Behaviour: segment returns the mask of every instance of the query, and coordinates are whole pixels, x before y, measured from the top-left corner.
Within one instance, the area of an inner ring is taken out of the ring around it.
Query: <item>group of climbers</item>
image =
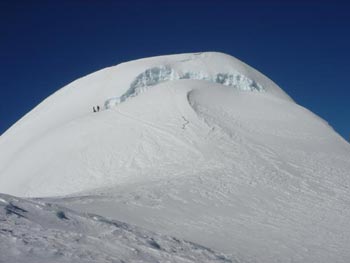
[[[97,105],[95,109],[95,105],[93,108],[93,112],[99,112],[100,111],[100,107]]]

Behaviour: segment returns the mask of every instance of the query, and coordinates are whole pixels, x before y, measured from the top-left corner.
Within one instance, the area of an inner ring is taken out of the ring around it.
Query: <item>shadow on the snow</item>
[[[27,218],[23,215],[23,213],[27,213],[28,211],[17,206],[11,203],[9,203],[9,204],[5,206],[6,215],[11,215],[13,214],[18,216],[19,217]]]

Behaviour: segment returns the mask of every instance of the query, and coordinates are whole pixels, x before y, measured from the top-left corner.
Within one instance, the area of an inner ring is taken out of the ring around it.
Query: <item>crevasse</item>
[[[131,97],[134,97],[151,87],[163,82],[170,81],[185,79],[208,81],[214,83],[223,84],[221,85],[229,86],[242,91],[257,91],[261,92],[265,89],[258,83],[237,72],[224,73],[220,73],[212,75],[202,72],[194,72],[190,71],[186,72],[178,72],[169,66],[167,65],[165,66],[160,66],[151,68],[146,70],[137,76],[133,82],[131,83],[129,88],[124,94],[119,97],[109,98],[105,103],[105,108],[110,108],[126,100]]]

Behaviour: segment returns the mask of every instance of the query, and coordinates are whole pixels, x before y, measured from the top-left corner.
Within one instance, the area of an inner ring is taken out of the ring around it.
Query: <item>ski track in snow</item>
[[[197,150],[192,147],[188,147],[190,146],[185,142],[177,137],[177,136],[170,132],[165,130],[158,126],[153,123],[137,118],[119,110],[118,113],[119,114],[138,123],[142,123],[142,124],[146,125],[152,129],[163,134],[167,136],[169,136],[184,147],[196,153],[197,154],[201,154]]]

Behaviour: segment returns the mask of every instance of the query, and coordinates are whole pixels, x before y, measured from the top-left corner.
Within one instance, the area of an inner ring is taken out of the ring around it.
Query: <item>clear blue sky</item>
[[[350,9],[346,1],[280,1],[179,1],[136,1],[132,0],[112,1],[15,1],[0,0],[0,87],[1,91],[0,116],[0,134],[50,94],[77,78],[102,68],[137,58],[176,53],[206,51],[220,51],[233,55],[254,67],[276,82],[301,105],[306,107],[325,119],[343,136],[348,139],[350,135]]]

